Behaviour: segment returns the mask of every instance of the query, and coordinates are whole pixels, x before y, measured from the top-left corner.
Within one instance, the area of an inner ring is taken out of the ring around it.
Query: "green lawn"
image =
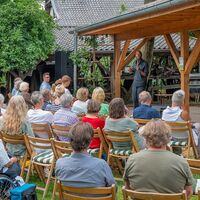
[[[123,200],[122,190],[122,186],[124,185],[123,181],[117,181],[118,190],[117,195],[117,200]],[[29,181],[30,183],[34,183],[38,186],[40,186],[44,187],[44,183],[41,183],[39,179],[38,177],[37,179],[37,176],[32,177],[34,176],[32,176]],[[51,200],[52,196],[53,186],[53,182],[52,182],[49,189],[48,193],[45,199],[46,200]],[[38,199],[39,200],[43,199],[42,198],[42,194],[44,194],[40,191],[37,191]],[[190,199],[192,200],[196,200],[198,199],[197,196],[194,196]],[[56,200],[59,200],[58,196],[57,198],[56,196]],[[198,177],[199,179],[199,176]]]

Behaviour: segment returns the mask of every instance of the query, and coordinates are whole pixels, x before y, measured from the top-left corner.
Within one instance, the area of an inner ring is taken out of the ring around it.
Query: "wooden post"
[[[115,69],[114,84],[115,97],[120,97],[121,95],[121,71],[118,71],[117,68],[119,60],[120,54],[120,41],[118,41],[116,40],[116,36],[114,36],[114,65]]]
[[[189,108],[190,96],[189,77],[189,73],[186,73],[185,67],[189,56],[189,35],[187,31],[183,31],[185,32],[182,32],[180,36],[181,36],[181,56],[183,60],[183,69],[180,69],[181,79],[181,89],[185,91],[185,102],[184,104],[185,108],[188,112],[189,114]]]
[[[190,82],[189,74],[185,74],[182,70],[181,75],[181,89],[185,91],[185,101],[184,106],[185,108],[188,112],[189,114],[189,109],[190,93],[189,81]]]

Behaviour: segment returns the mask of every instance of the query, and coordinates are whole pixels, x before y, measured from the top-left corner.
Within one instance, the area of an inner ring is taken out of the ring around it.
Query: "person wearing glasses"
[[[45,90],[49,90],[50,92],[51,88],[51,87],[49,83],[50,81],[50,76],[49,72],[45,72],[43,75],[43,81],[40,86],[40,91]]]

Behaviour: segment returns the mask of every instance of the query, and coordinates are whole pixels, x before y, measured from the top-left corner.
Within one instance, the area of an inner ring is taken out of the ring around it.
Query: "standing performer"
[[[133,71],[134,75],[134,78],[132,86],[132,95],[133,103],[135,108],[139,106],[139,93],[145,90],[146,85],[147,81],[148,71],[148,65],[146,61],[142,59],[142,52],[138,50],[135,55],[136,59],[136,60],[133,65],[133,66],[129,68],[129,72],[132,73]]]

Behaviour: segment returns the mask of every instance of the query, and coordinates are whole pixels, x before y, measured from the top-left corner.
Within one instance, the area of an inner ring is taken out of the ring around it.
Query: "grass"
[[[124,183],[122,180],[118,180],[116,181],[117,183],[118,188],[117,195],[117,200],[123,200],[122,189],[122,185],[123,187]],[[44,187],[44,183],[41,182],[37,176],[31,176],[29,182],[31,183],[35,183],[36,185],[42,187],[40,186]],[[53,188],[53,181],[52,181],[49,188],[48,193],[45,199],[46,200],[51,200],[52,196]],[[42,198],[43,192],[38,190],[37,191],[38,200],[41,200]],[[198,198],[195,194],[191,199],[192,200],[198,200]],[[193,176],[196,178],[200,178],[200,176]],[[59,200],[59,197],[58,196],[54,199]]]

